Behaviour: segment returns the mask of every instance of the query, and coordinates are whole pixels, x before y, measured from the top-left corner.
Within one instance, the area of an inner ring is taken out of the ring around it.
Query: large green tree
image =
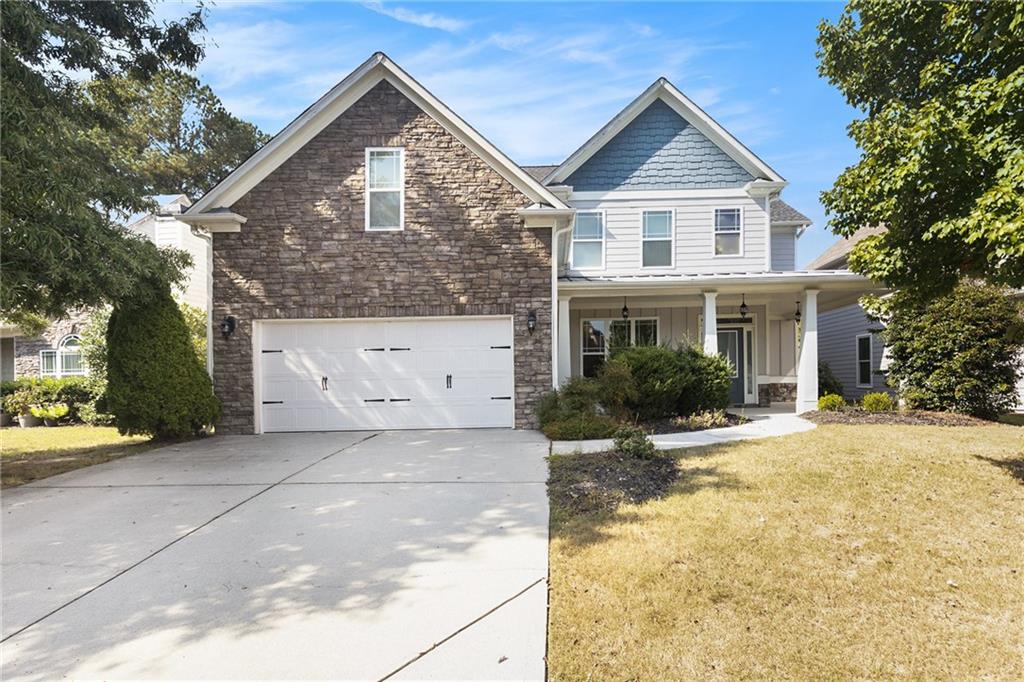
[[[236,117],[227,111],[212,89],[191,75],[177,70],[163,70],[148,81],[125,77],[93,81],[89,86],[90,97],[113,116],[120,114],[126,119],[118,130],[98,131],[129,172],[141,176],[152,194],[184,193],[195,199],[203,194],[263,145],[269,139],[255,126]]]
[[[862,151],[858,163],[846,169],[822,197],[834,231],[846,237],[866,225],[886,225],[886,233],[862,241],[850,255],[852,269],[927,299],[948,291],[964,278],[980,279],[996,284],[1024,287],[1024,4],[1017,2],[900,2],[892,0],[850,0],[836,23],[821,22],[819,38],[820,71],[864,116],[850,124],[849,133]]]
[[[25,0],[0,3],[0,126],[3,134],[0,163],[3,184],[0,196],[0,316],[16,322],[37,316],[58,317],[74,308],[92,306],[130,296],[143,297],[153,288],[152,282],[178,282],[189,259],[181,252],[159,252],[151,242],[130,236],[116,225],[116,215],[146,208],[143,178],[117,161],[100,131],[113,131],[123,124],[116,112],[96,105],[82,84],[86,79],[108,79],[123,75],[144,81],[166,68],[195,66],[204,52],[195,35],[205,28],[201,6],[177,21],[156,21],[149,3]]]

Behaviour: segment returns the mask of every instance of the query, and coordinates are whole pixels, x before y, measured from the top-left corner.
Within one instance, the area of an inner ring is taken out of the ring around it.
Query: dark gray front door
[[[733,376],[730,391],[730,404],[741,404],[745,402],[744,373],[744,335],[742,329],[732,329],[727,328],[718,330],[718,352],[729,361],[733,369]]]

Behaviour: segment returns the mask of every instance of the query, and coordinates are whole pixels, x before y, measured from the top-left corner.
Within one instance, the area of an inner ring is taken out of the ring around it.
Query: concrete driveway
[[[215,438],[162,449],[59,476],[4,492],[2,504],[3,680],[202,678],[268,679],[544,679],[548,513],[545,485],[547,441],[537,433],[503,430],[291,434]]]

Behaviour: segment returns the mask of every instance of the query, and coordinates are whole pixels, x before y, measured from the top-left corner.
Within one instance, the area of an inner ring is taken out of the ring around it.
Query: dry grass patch
[[[680,478],[665,497],[642,504],[623,504],[612,512],[552,508],[549,668],[552,680],[655,680],[709,678],[837,679],[864,678],[1022,679],[1024,672],[1024,434],[1018,427],[995,425],[971,428],[837,425],[787,437],[679,451]],[[570,456],[552,460],[552,469],[574,466]]]
[[[0,430],[0,477],[3,487],[18,485],[86,466],[145,451],[162,444],[155,443],[142,436],[120,436],[115,427],[72,426],[24,428],[11,427]]]

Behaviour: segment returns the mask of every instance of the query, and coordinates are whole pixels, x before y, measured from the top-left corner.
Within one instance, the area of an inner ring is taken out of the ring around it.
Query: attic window
[[[366,231],[399,231],[404,229],[404,148],[367,148],[366,153],[366,206],[365,227]]]

